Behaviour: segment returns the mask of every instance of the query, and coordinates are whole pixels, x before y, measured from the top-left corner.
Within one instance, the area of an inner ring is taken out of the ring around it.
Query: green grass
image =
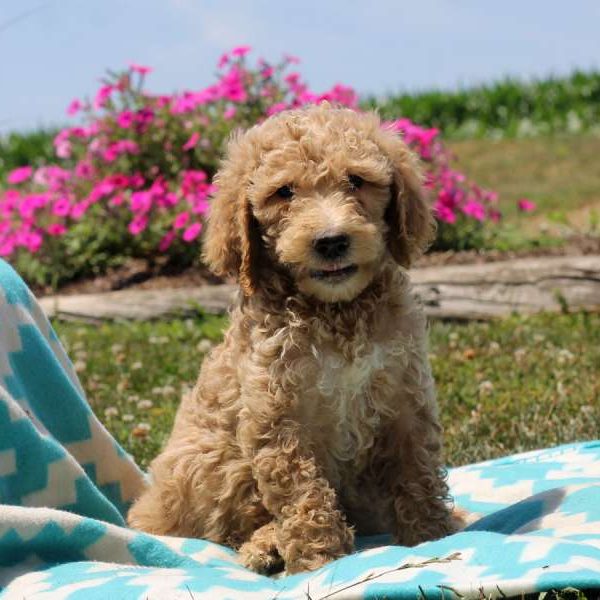
[[[600,136],[582,135],[512,140],[477,140],[455,141],[447,145],[456,158],[455,165],[471,179],[483,187],[497,191],[500,196],[500,206],[508,222],[524,224],[542,215],[550,219],[558,217],[563,212],[567,219],[588,208],[600,205],[600,168],[598,162],[600,151]],[[538,209],[531,217],[518,215],[516,201],[524,196],[536,202]]]
[[[439,401],[446,434],[446,453],[448,465],[459,465],[526,450],[597,437],[600,430],[600,315],[588,314],[562,315],[546,314],[528,318],[514,317],[493,323],[447,324],[436,322],[431,325],[431,359],[438,386]],[[78,370],[92,407],[116,438],[144,468],[159,450],[169,432],[182,390],[192,386],[207,348],[219,340],[225,319],[209,317],[167,322],[110,324],[98,326],[56,322],[56,328]],[[141,423],[150,425],[149,435],[137,426]]]

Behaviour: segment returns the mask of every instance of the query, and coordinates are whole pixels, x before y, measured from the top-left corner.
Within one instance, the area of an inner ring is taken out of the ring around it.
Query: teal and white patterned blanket
[[[7,264],[0,262],[0,599],[197,599],[224,600],[228,598],[261,600],[379,598],[477,598],[565,588],[600,589],[600,441],[537,451],[450,470],[450,485],[458,505],[474,514],[474,521],[464,532],[413,548],[391,546],[386,539],[363,539],[363,550],[312,573],[274,579],[258,575],[242,568],[232,550],[206,541],[150,536],[126,528],[123,514],[142,484],[144,476],[93,415],[65,352],[31,293]]]

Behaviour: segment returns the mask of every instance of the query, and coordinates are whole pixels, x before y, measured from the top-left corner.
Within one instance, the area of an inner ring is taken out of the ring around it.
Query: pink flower
[[[18,208],[20,216],[27,221],[33,219],[36,212],[38,208],[40,208],[44,204],[40,197],[35,195],[30,195],[23,198]]]
[[[10,172],[7,177],[7,182],[12,185],[16,185],[24,182],[31,178],[33,171],[32,167],[28,166],[24,166],[15,169]]]
[[[89,203],[94,203],[98,202],[101,198],[105,197],[113,193],[115,187],[108,177],[107,179],[102,180],[95,185],[91,191],[88,197]]]
[[[82,161],[76,165],[75,169],[75,173],[77,177],[84,179],[88,179],[93,177],[95,173],[94,169],[90,162]]]
[[[126,129],[130,128],[134,121],[134,116],[132,112],[127,110],[120,113],[117,117],[117,125],[121,128]]]
[[[121,173],[117,173],[112,175],[108,178],[108,182],[115,187],[127,187],[129,183],[129,178],[125,175]]]
[[[144,179],[140,173],[134,173],[129,179],[129,185],[134,188],[137,189],[143,186],[145,182],[144,183]]]
[[[148,126],[154,119],[155,115],[154,111],[150,108],[142,108],[136,112],[135,119],[137,124],[143,127]]]
[[[197,191],[200,186],[206,182],[207,176],[205,172],[200,170],[188,170],[183,172],[182,183],[182,190],[184,195]]]
[[[114,162],[120,155],[129,153],[130,154],[139,154],[139,147],[137,143],[132,140],[124,139],[125,140],[120,140],[109,145],[102,153],[103,160],[108,163]]]
[[[179,214],[178,214],[176,218],[174,219],[173,224],[173,228],[176,229],[180,229],[184,227],[187,223],[189,220],[189,213],[187,212],[183,212]]]
[[[201,231],[202,227],[201,223],[194,223],[185,230],[183,236],[183,240],[189,243],[196,239],[199,235]]]
[[[14,252],[15,248],[15,241],[13,237],[0,237],[0,256],[8,257]]]
[[[70,214],[71,218],[75,220],[80,220],[86,212],[89,207],[89,203],[86,201],[82,201],[72,206]]]
[[[489,217],[492,222],[496,223],[500,221],[501,221],[502,215],[500,211],[493,209],[492,208],[489,212]]]
[[[26,248],[30,253],[36,253],[40,248],[42,244],[43,239],[39,232],[35,231],[25,230],[21,230],[17,235],[17,243],[22,246]]]
[[[231,51],[231,55],[237,57],[242,57],[249,53],[251,51],[251,47],[249,46],[240,46],[233,48]]]
[[[244,88],[240,86],[236,86],[229,89],[226,96],[230,101],[242,103],[246,101],[248,96]]]
[[[229,54],[225,53],[221,55],[217,64],[218,69],[222,69],[223,68],[228,64],[229,60]]]
[[[268,65],[265,65],[261,70],[261,76],[266,79],[267,79],[273,76],[274,72],[274,68]]]
[[[110,202],[109,200],[109,205],[114,206],[119,206],[123,204],[124,202],[124,197],[120,194],[118,194],[111,198]]]
[[[228,120],[232,119],[235,115],[237,111],[238,110],[234,107],[230,107],[225,110],[223,114],[223,119]]]
[[[195,214],[204,214],[208,212],[209,208],[209,204],[207,200],[206,196],[196,198],[193,202],[192,212]]]
[[[198,142],[200,138],[200,134],[198,132],[194,132],[187,141],[182,147],[183,150],[186,151],[191,149],[195,147]]]
[[[268,107],[266,112],[268,116],[271,116],[275,114],[283,111],[287,109],[288,105],[284,102],[279,102]]]
[[[152,195],[147,191],[138,191],[131,194],[130,205],[132,212],[137,213],[147,213],[151,209],[152,205]]]
[[[462,212],[467,215],[479,221],[485,220],[485,210],[484,206],[480,203],[473,200],[469,200],[465,205],[461,207]]]
[[[74,99],[68,106],[66,111],[69,116],[73,116],[83,108],[83,104],[77,99]]]
[[[167,250],[171,245],[173,241],[175,238],[175,232],[171,231],[168,231],[163,237],[160,241],[158,247],[159,251],[163,252]]]
[[[66,217],[70,213],[71,207],[70,203],[68,199],[64,197],[57,200],[53,205],[52,209],[52,213],[57,216]]]
[[[438,219],[443,222],[450,224],[456,223],[456,215],[454,211],[449,207],[443,204],[438,201],[435,206],[435,212]]]
[[[152,68],[147,66],[143,66],[135,63],[130,63],[129,67],[131,71],[139,73],[141,75],[145,75],[151,72],[152,72]]]
[[[517,204],[518,208],[521,212],[531,212],[535,210],[536,208],[536,204],[532,201],[525,198],[521,198],[523,199],[518,200]]]
[[[138,215],[129,223],[128,229],[132,235],[137,235],[143,232],[147,228],[148,222],[148,217],[145,215]]]
[[[300,78],[300,74],[297,72],[293,72],[286,75],[285,79],[283,80],[291,86],[294,86],[299,82]]]
[[[50,225],[46,228],[46,231],[49,235],[54,236],[58,236],[62,235],[67,232],[66,226],[62,224],[55,223]]]
[[[106,104],[115,88],[111,85],[103,85],[98,91],[94,99],[93,105],[95,109],[103,108]]]
[[[56,155],[60,158],[70,158],[72,151],[71,143],[68,141],[58,143],[55,147]]]
[[[70,172],[57,166],[49,165],[51,166],[41,167],[37,169],[33,177],[34,183],[48,187],[50,191],[58,191],[64,187],[65,183],[71,176]]]

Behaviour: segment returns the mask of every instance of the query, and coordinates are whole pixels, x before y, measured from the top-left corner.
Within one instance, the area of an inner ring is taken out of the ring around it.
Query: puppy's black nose
[[[322,257],[328,260],[332,260],[342,258],[347,252],[350,245],[350,241],[348,235],[339,235],[335,236],[318,238],[314,241],[313,245],[317,253]]]

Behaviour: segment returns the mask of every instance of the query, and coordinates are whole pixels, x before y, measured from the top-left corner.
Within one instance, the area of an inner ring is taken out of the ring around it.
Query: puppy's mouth
[[[337,283],[348,279],[358,271],[358,265],[353,264],[343,267],[332,267],[321,270],[310,270],[310,277],[316,280],[325,281],[333,283]]]

